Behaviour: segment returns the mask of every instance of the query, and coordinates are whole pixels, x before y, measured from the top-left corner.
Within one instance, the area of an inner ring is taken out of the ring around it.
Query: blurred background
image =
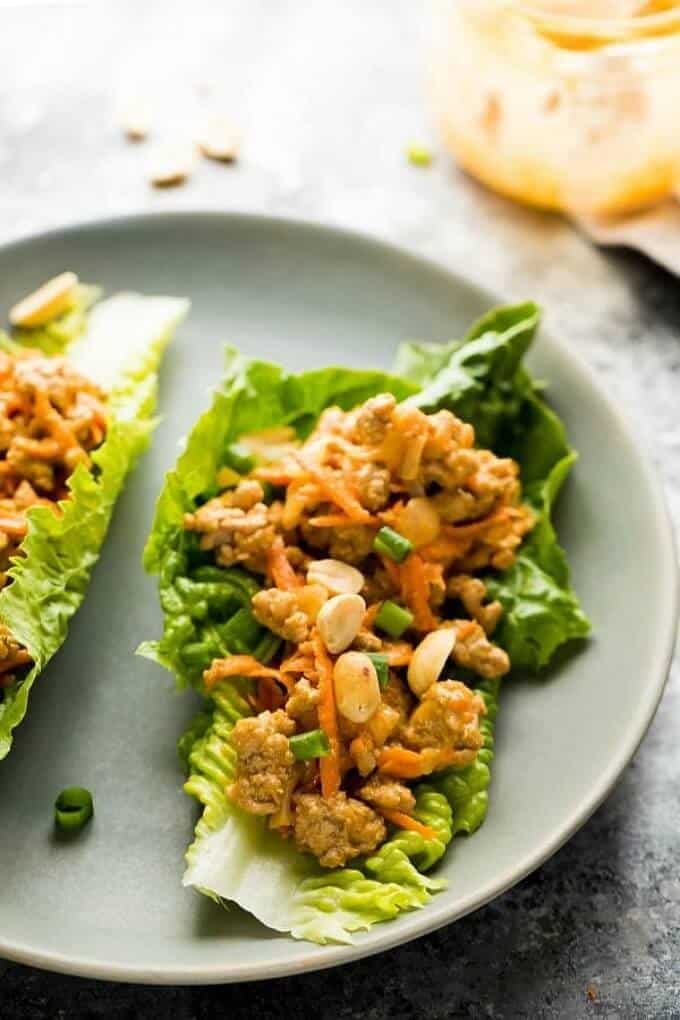
[[[637,286],[647,279],[641,263],[606,259],[563,218],[538,212],[490,193],[458,167],[445,144],[472,170],[502,189],[551,207],[591,195],[583,154],[589,145],[591,171],[601,183],[625,152],[645,155],[639,178],[628,172],[630,205],[650,200],[648,164],[657,127],[668,147],[680,145],[678,132],[650,112],[658,105],[676,115],[678,94],[656,86],[658,37],[639,61],[639,39],[623,40],[626,58],[621,72],[621,39],[574,37],[560,10],[580,0],[543,0],[544,8],[557,7],[558,27],[551,36],[549,12],[537,18],[503,0],[436,0],[420,5],[401,0],[226,0],[220,4],[204,0],[0,0],[0,238],[4,240],[61,224],[140,211],[207,208],[255,211],[321,221],[372,233],[438,259],[514,299],[528,294],[547,305],[551,324],[581,346],[594,366],[606,365],[609,386],[637,413],[646,399],[648,374],[655,373],[660,414],[670,402],[673,380],[659,373],[651,347],[638,349],[636,374],[629,373],[626,359],[608,356],[613,332],[630,333]],[[196,138],[215,120],[236,139],[236,162],[223,163],[196,155]],[[580,219],[625,197],[620,181],[611,192],[601,188],[598,203],[577,202],[571,213]],[[175,170],[189,175],[175,186],[154,187],[152,177]],[[630,7],[634,0],[597,0],[596,8]],[[675,419],[673,408],[656,438],[662,445]],[[125,135],[131,124],[147,134],[134,142]],[[671,158],[668,154],[657,195],[661,199]],[[680,60],[669,63],[680,91]],[[602,22],[587,20],[588,32],[602,32]],[[643,137],[640,118],[657,126]],[[669,30],[665,36],[675,57],[676,36]],[[568,186],[579,174],[579,191]],[[662,357],[675,360],[675,347]]]
[[[431,257],[514,300],[530,297],[544,305],[548,324],[582,354],[638,425],[664,476],[673,514],[680,521],[680,440],[678,406],[680,292],[675,278],[638,254],[594,247],[591,234],[663,250],[672,265],[680,248],[675,192],[680,141],[680,41],[673,2],[545,0],[539,11],[499,0],[450,0],[425,5],[407,0],[117,0],[0,0],[0,243],[54,226],[136,212],[206,209],[257,212],[329,223],[370,233]],[[680,1017],[677,967],[680,884],[675,873],[677,776],[677,683],[672,684],[644,746],[610,799],[578,836],[538,873],[473,917],[380,959],[381,989],[376,989],[371,959],[335,974],[280,982],[239,995],[238,990],[116,990],[103,999],[96,984],[40,974],[0,962],[0,979],[18,1018],[23,1001],[35,1001],[34,1016],[207,1017],[218,1001],[234,1016],[288,1016],[289,997],[304,994],[319,1002],[332,980],[335,1000],[322,1016],[406,1017],[429,1016]],[[195,146],[216,121],[221,150],[224,160],[202,157]],[[433,983],[442,989],[440,1007],[422,994]],[[508,195],[549,208],[549,212],[508,199]]]

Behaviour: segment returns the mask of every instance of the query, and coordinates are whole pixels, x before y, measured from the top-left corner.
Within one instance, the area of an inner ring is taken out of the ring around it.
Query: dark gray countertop
[[[452,168],[442,151],[430,171],[413,169],[404,160],[404,145],[416,138],[434,142],[423,100],[420,14],[405,0],[315,0],[242,0],[100,4],[92,2],[14,5],[0,1],[0,181],[0,240],[75,220],[146,209],[228,208],[324,220],[378,234],[436,259],[507,295],[534,297],[544,305],[548,321],[587,359],[640,428],[662,470],[674,518],[680,516],[680,284],[636,255],[600,253],[560,218],[531,213],[487,194]],[[675,675],[643,747],[608,801],[576,837],[537,873],[487,907],[428,938],[340,970],[259,985],[196,989],[118,986],[52,975],[0,962],[0,1016],[3,1020],[96,1017],[189,1020],[212,1017],[428,1018],[461,1017],[680,1017],[680,880],[678,876],[680,759],[676,752],[680,702]],[[127,145],[111,122],[114,93],[136,87],[159,96],[160,123],[169,138],[184,131],[199,110],[217,106],[231,114],[244,131],[243,160],[233,169],[204,164],[184,189],[154,193],[145,180],[146,149]]]

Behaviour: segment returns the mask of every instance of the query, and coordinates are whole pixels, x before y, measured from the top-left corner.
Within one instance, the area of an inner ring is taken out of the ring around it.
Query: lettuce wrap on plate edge
[[[173,672],[180,687],[194,687],[205,695],[201,676],[215,658],[247,653],[265,663],[279,641],[251,617],[250,603],[260,581],[239,568],[217,568],[183,527],[183,516],[217,493],[216,476],[230,459],[229,447],[242,436],[281,426],[292,426],[300,438],[308,436],[323,409],[334,404],[346,411],[377,393],[388,392],[428,412],[446,408],[475,427],[477,445],[514,459],[520,464],[523,497],[535,514],[535,523],[510,569],[482,576],[490,596],[501,602],[504,612],[493,640],[509,653],[514,673],[534,673],[544,668],[561,645],[586,636],[590,626],[569,583],[568,565],[550,520],[553,505],[576,456],[558,419],[522,363],[541,317],[536,305],[528,303],[494,309],[475,324],[464,339],[445,344],[405,343],[398,352],[394,375],[334,367],[290,375],[276,365],[246,358],[228,348],[224,378],[211,406],[198,421],[158,500],[155,522],[144,554],[147,571],[157,572],[165,621],[162,639],[144,644],[139,652]],[[184,788],[203,808],[187,855],[184,882],[219,902],[235,902],[272,929],[318,943],[352,941],[352,933],[425,904],[446,883],[431,871],[457,833],[471,834],[481,825],[487,809],[499,680],[468,679],[488,709],[481,722],[484,744],[471,766],[449,768],[415,784],[416,819],[433,829],[435,838],[425,839],[419,832],[396,829],[376,852],[330,872],[267,827],[266,820],[243,812],[224,793],[234,775],[236,755],[229,733],[238,720],[253,713],[248,698],[251,680],[225,680],[211,689],[203,710],[179,742],[179,752],[189,774]]]
[[[4,758],[12,747],[13,731],[25,716],[32,685],[66,638],[69,621],[81,603],[107,531],[114,506],[126,478],[150,440],[156,422],[157,371],[165,348],[190,305],[185,299],[122,293],[99,302],[99,289],[78,284],[71,309],[42,327],[17,329],[11,336],[0,334],[0,347],[12,356],[29,347],[50,358],[63,354],[72,368],[105,391],[106,429],[103,441],[91,453],[91,467],[79,464],[67,480],[68,498],[60,500],[58,515],[51,507],[37,505],[26,510],[27,532],[8,572],[8,581],[0,592],[0,622],[31,660],[28,667],[0,687],[0,759]]]

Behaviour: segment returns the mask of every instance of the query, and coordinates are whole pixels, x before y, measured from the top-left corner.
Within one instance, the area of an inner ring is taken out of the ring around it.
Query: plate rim
[[[346,946],[310,946],[295,960],[228,965],[164,965],[138,966],[34,947],[0,934],[0,959],[61,973],[109,981],[162,985],[181,984],[212,984],[264,980],[330,968],[392,949],[450,924],[502,895],[548,860],[580,829],[607,798],[641,744],[656,713],[666,686],[676,643],[680,587],[675,533],[661,476],[652,459],[646,442],[634,433],[629,415],[611,398],[584,357],[550,328],[541,327],[540,337],[570,363],[582,382],[595,394],[613,420],[639,464],[652,505],[654,532],[660,547],[668,550],[659,584],[663,594],[664,617],[657,624],[660,637],[648,675],[655,680],[645,712],[630,726],[620,747],[580,805],[525,859],[462,900],[454,911],[435,899],[423,910],[406,915],[399,926],[384,925],[375,929],[370,942],[361,942]],[[112,229],[134,230],[147,224],[171,225],[183,222],[223,221],[225,228],[235,224],[256,229],[279,228],[340,239],[411,263],[428,272],[455,281],[490,307],[507,298],[438,261],[380,237],[321,220],[206,208],[143,212],[73,222],[16,237],[0,245],[0,256],[40,243],[70,239],[79,234]]]

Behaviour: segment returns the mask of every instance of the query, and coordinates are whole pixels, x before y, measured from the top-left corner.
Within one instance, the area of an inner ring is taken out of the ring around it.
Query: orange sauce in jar
[[[445,140],[461,166],[490,187],[513,198],[543,208],[612,216],[650,205],[672,194],[680,184],[680,3],[669,0],[589,0],[533,0],[441,0],[434,64],[434,99]]]

